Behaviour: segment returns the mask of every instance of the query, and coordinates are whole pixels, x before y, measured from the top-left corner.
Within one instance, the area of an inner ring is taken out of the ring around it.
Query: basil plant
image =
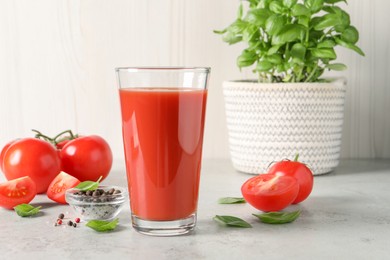
[[[356,44],[359,39],[359,31],[350,23],[350,15],[338,5],[347,4],[347,0],[249,0],[240,4],[236,20],[224,30],[214,32],[223,35],[223,40],[229,44],[244,42],[246,47],[237,58],[237,64],[239,68],[254,66],[254,71],[258,76],[259,82],[315,82],[324,81],[320,78],[325,70],[335,70],[339,71],[347,69],[345,64],[335,62],[337,57],[334,47],[341,46],[350,49],[363,56],[363,52]]]

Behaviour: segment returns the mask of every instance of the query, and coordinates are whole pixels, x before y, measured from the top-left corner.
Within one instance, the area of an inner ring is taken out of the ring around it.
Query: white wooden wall
[[[235,65],[235,59],[241,50],[240,46],[228,46],[222,42],[219,36],[212,33],[212,29],[221,29],[235,18],[238,0],[33,0],[0,0],[0,144],[1,148],[10,139],[31,135],[30,129],[37,128],[51,135],[69,128],[83,134],[99,134],[108,140],[117,159],[123,159],[120,124],[120,115],[114,70],[118,66],[210,66],[212,70],[208,105],[204,152],[205,157],[229,157],[221,84],[224,79],[250,78],[250,73],[240,73]],[[366,57],[362,58],[354,53],[340,49],[339,56],[349,67],[348,71],[338,75],[345,75],[349,82],[342,150],[343,157],[369,157],[390,158],[390,17],[388,13],[390,0],[350,0],[347,9],[351,14],[352,21],[361,32],[361,40],[359,44],[366,53]]]

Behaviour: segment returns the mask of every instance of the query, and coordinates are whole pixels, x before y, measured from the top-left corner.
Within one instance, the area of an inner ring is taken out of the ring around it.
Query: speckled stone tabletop
[[[282,225],[272,225],[260,223],[250,214],[258,212],[248,204],[232,205],[219,205],[217,201],[219,197],[240,196],[240,185],[252,175],[237,172],[232,168],[230,160],[220,160],[205,160],[203,164],[198,213],[198,223],[195,231],[189,235],[173,237],[152,237],[139,234],[131,226],[129,204],[119,215],[120,224],[115,231],[107,233],[98,233],[81,224],[76,228],[64,226],[56,227],[52,226],[61,211],[71,217],[76,217],[69,206],[56,204],[43,195],[38,195],[31,204],[43,206],[42,213],[35,217],[21,218],[12,211],[0,209],[0,259],[190,259],[390,259],[390,160],[344,160],[335,172],[314,178],[314,189],[310,197],[299,205],[292,206],[286,210],[302,209],[301,216],[293,223]],[[243,229],[222,227],[211,219],[216,215],[233,215],[243,218],[252,224],[253,228]],[[104,183],[125,186],[126,180],[123,162],[116,162],[110,175]],[[0,181],[4,181],[4,176],[0,176]]]

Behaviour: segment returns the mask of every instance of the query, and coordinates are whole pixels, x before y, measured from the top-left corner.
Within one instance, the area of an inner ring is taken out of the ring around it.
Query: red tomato
[[[12,209],[19,204],[28,203],[35,197],[36,193],[36,185],[30,177],[26,176],[21,178],[16,179],[0,184],[0,207],[8,209]]]
[[[269,174],[263,174],[251,178],[242,185],[241,190],[243,196],[247,202],[257,209],[268,212],[269,211],[279,211],[285,208],[291,204],[295,199],[297,195],[299,190],[299,186],[297,181],[295,178],[288,176],[281,176]]]
[[[59,203],[66,204],[65,195],[66,190],[67,190],[76,186],[81,182],[76,178],[64,172],[62,172],[56,176],[49,186],[48,190],[47,191],[47,196],[52,200]]]
[[[297,198],[293,201],[293,205],[299,203],[305,200],[310,194],[313,188],[313,175],[310,169],[304,164],[297,161],[292,161],[284,160],[286,161],[281,161],[274,164],[270,169],[268,173],[273,174],[284,176],[290,176],[296,178],[298,182],[299,186],[299,192]]]
[[[35,182],[37,189],[37,193],[45,193],[50,183],[61,170],[61,162],[56,149],[50,143],[36,138],[25,138],[17,141],[10,145],[4,155],[3,162],[3,170],[5,175],[8,180],[12,180],[20,177],[29,176]]]
[[[0,168],[2,172],[3,170],[3,160],[5,153],[11,144],[15,142],[16,141],[18,140],[14,140],[12,141],[11,141],[5,145],[1,151],[0,156]]]
[[[56,144],[57,149],[61,149],[70,141],[72,140],[62,140],[64,141],[60,141],[60,142]]]
[[[110,171],[112,164],[112,152],[107,142],[102,138],[95,135],[83,136],[72,140],[65,144],[61,150],[61,154],[62,170],[67,173],[75,177],[81,181],[97,181],[101,175],[103,180],[106,178]]]

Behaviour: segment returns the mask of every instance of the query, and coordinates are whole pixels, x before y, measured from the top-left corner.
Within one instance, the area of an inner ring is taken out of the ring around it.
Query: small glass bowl
[[[128,198],[128,194],[127,190],[121,187],[113,186],[99,186],[97,190],[101,193],[104,192],[104,195],[94,194],[97,196],[88,196],[85,194],[79,194],[81,193],[79,189],[73,188],[66,191],[65,197],[66,201],[74,210],[79,215],[81,220],[87,221],[92,220],[110,220],[116,217],[120,212]],[[106,194],[112,189],[118,192],[114,194]]]

